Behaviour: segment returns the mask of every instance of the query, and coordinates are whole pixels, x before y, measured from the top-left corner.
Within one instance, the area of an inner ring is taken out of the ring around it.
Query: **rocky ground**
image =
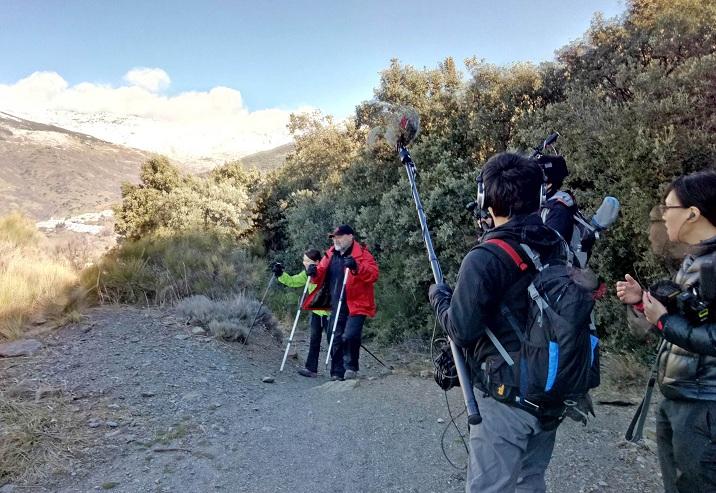
[[[341,382],[303,378],[294,373],[300,359],[291,357],[283,374],[278,372],[283,349],[261,332],[247,346],[224,343],[195,332],[169,311],[123,307],[103,307],[89,311],[85,320],[42,339],[44,347],[29,357],[0,359],[0,388],[34,390],[36,401],[57,393],[83,429],[83,441],[75,459],[60,464],[65,472],[39,470],[31,482],[3,486],[0,491],[31,492],[83,492],[106,490],[121,492],[388,492],[456,492],[464,490],[464,472],[450,466],[441,452],[441,436],[449,420],[444,395],[430,378],[420,377],[420,370],[431,367],[425,355],[407,354],[397,349],[374,351],[397,369],[389,375],[364,352],[361,380]],[[622,436],[634,409],[598,403],[616,399],[637,402],[637,395],[616,396],[603,389],[595,394],[597,417],[586,427],[571,421],[560,426],[555,453],[548,472],[549,492],[654,492],[662,490],[652,439],[641,446],[623,443]],[[452,428],[444,439],[447,454],[460,466],[467,456]],[[453,410],[461,410],[459,391],[451,390],[448,395]],[[647,436],[653,437],[654,419],[648,422]],[[298,340],[299,355],[306,350],[305,342]],[[463,417],[456,421],[465,429]]]

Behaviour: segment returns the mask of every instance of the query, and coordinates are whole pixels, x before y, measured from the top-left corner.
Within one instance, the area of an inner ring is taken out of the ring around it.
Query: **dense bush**
[[[593,211],[606,193],[617,196],[624,206],[620,220],[598,247],[594,267],[610,285],[625,273],[637,271],[644,281],[665,274],[658,260],[648,252],[648,210],[659,201],[664,186],[675,176],[716,165],[716,83],[716,3],[693,0],[631,0],[622,18],[607,20],[597,17],[583,37],[558,51],[555,61],[537,66],[525,63],[500,68],[475,59],[467,60],[468,78],[464,78],[450,58],[434,69],[419,70],[395,61],[382,74],[374,98],[379,102],[410,105],[421,114],[421,134],[410,150],[419,168],[419,186],[437,250],[449,283],[454,281],[460,261],[474,240],[474,225],[462,207],[473,198],[475,173],[490,155],[503,150],[526,150],[553,130],[563,134],[558,144],[573,172],[566,183],[587,212]],[[305,247],[327,247],[326,233],[334,224],[349,222],[371,246],[383,271],[377,288],[379,316],[371,328],[387,340],[427,331],[432,327],[425,298],[431,276],[407,180],[391,148],[367,148],[364,144],[367,131],[379,123],[373,102],[357,106],[355,117],[342,126],[316,114],[293,119],[292,127],[297,145],[287,164],[273,175],[260,195],[257,222],[269,253],[297,268],[300,253]],[[619,346],[632,343],[621,328],[623,310],[612,297],[600,304],[598,314],[601,327]]]
[[[122,188],[122,204],[115,208],[116,223],[115,230],[122,238],[137,240],[149,234],[162,234],[171,235],[177,232],[196,230],[209,230],[236,238],[240,238],[248,233],[254,225],[254,197],[260,183],[258,173],[245,170],[236,163],[230,163],[216,169],[207,177],[199,177],[182,174],[163,157],[156,157],[143,164],[140,173],[141,183],[137,185],[124,184]]]
[[[142,165],[139,185],[125,184],[122,191],[123,202],[115,208],[116,220],[115,229],[119,236],[118,245],[94,265],[82,272],[82,282],[88,293],[101,302],[153,304],[174,303],[185,298],[198,295],[214,300],[242,293],[256,294],[265,281],[266,266],[255,258],[254,224],[257,195],[262,190],[263,178],[258,171],[244,168],[239,162],[228,163],[203,176],[184,175],[164,157],[154,157]]]

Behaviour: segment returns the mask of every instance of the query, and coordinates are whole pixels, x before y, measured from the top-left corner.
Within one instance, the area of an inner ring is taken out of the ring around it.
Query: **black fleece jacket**
[[[544,263],[562,253],[562,241],[552,229],[544,225],[539,215],[533,214],[515,217],[505,224],[491,231],[483,237],[481,243],[468,252],[461,264],[454,292],[444,289],[431,290],[430,301],[440,323],[457,345],[468,351],[468,362],[474,376],[479,370],[480,364],[486,357],[498,353],[486,335],[485,329],[489,327],[509,353],[519,350],[519,339],[501,312],[502,304],[506,306],[522,327],[526,321],[528,307],[526,289],[528,282],[524,283],[524,292],[514,293],[517,282],[533,275],[532,269],[522,273],[513,260],[494,245],[485,245],[485,241],[495,238],[507,241],[524,259],[524,255],[519,248],[519,243],[525,243],[539,254]]]

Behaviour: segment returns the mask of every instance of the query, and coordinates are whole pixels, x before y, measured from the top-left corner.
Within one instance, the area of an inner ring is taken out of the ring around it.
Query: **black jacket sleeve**
[[[555,203],[550,205],[548,212],[545,219],[545,225],[546,225],[559,233],[563,239],[570,243],[573,234],[574,224],[573,213],[567,206],[559,202]]]
[[[458,346],[465,348],[472,348],[485,334],[486,322],[489,317],[497,311],[503,295],[508,286],[508,277],[505,268],[502,263],[494,254],[483,248],[478,248],[469,252],[463,260],[460,268],[456,285],[452,297],[443,291],[438,291],[430,300],[439,322]]]
[[[702,355],[716,356],[716,323],[706,323],[698,325],[694,325],[681,315],[667,315],[662,316],[659,321],[662,327],[664,338],[668,341],[688,351]]]

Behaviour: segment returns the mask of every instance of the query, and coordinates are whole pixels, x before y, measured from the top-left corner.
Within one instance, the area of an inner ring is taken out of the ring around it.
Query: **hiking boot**
[[[333,381],[344,381],[344,377],[341,377],[337,375],[331,375],[330,380]]]
[[[297,373],[302,376],[311,378],[315,378],[317,377],[317,373],[310,370],[306,368],[301,368],[297,370]]]
[[[350,380],[359,378],[358,377],[358,372],[353,370],[347,369],[345,372],[344,376],[345,380]]]

